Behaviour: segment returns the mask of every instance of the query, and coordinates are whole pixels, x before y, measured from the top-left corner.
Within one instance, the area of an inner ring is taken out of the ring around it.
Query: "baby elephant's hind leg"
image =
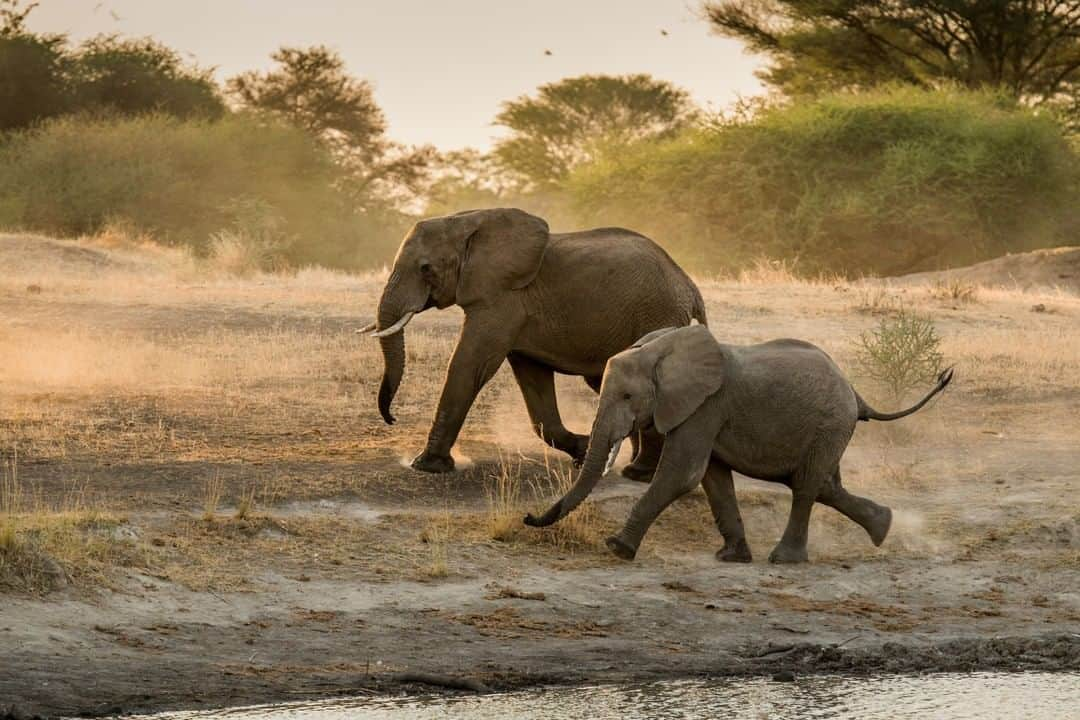
[[[703,486],[717,527],[724,539],[724,546],[715,555],[719,561],[748,563],[752,561],[751,551],[746,541],[743,523],[734,490],[733,480],[730,468],[714,459],[710,462],[702,481]]]
[[[875,546],[880,546],[888,534],[892,519],[892,512],[890,508],[878,504],[868,499],[851,494],[842,485],[840,472],[838,468],[833,476],[824,485],[818,495],[817,501],[835,509],[865,529]]]

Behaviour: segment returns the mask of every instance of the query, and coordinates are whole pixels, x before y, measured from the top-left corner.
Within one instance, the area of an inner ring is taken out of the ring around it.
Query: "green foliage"
[[[60,114],[68,107],[64,77],[66,59],[63,36],[30,34],[25,28],[24,23],[33,6],[23,8],[14,0],[0,0],[0,133],[28,126],[40,120]]]
[[[341,187],[348,175],[319,142],[302,130],[280,123],[240,114],[217,121],[197,120],[183,121],[160,115],[126,119],[67,117],[51,121],[38,130],[14,134],[0,149],[0,224],[64,236],[96,232],[110,222],[122,221],[169,243],[187,245],[204,254],[212,238],[222,230],[263,240],[273,234],[276,256],[291,264],[317,263],[342,267],[376,266],[386,261],[402,237],[408,219],[391,208],[374,203],[359,209]]]
[[[907,88],[826,96],[811,102],[762,109],[751,115],[684,132],[669,141],[643,142],[578,170],[567,185],[583,215],[591,222],[627,225],[656,237],[687,265],[700,271],[741,268],[761,256],[791,260],[801,273],[894,274],[970,263],[1009,252],[1061,244],[1074,235],[1077,158],[1052,117],[1021,108],[998,95],[952,90],[933,92]]]
[[[226,110],[209,72],[186,64],[176,52],[150,39],[123,39],[113,36],[98,36],[73,49],[65,35],[30,33],[25,26],[26,19],[37,4],[25,5],[18,0],[0,0],[0,132],[23,129],[64,113],[99,112],[132,115],[154,112],[183,117],[218,117]]]
[[[948,81],[974,89],[992,87],[1029,101],[1053,103],[1076,96],[1080,86],[1080,2],[1065,0],[1027,0],[1023,2],[995,0],[900,0],[894,3],[877,0],[712,0],[704,4],[711,25],[719,34],[740,39],[753,51],[768,55],[772,65],[759,75],[768,83],[792,95],[842,89],[867,89],[890,80],[935,88]]]
[[[900,398],[906,393],[935,379],[941,370],[944,359],[940,349],[940,341],[933,320],[902,308],[894,317],[883,318],[876,329],[862,333],[857,350],[857,361],[863,374],[885,385],[895,398]]]
[[[510,128],[510,135],[496,144],[495,156],[505,168],[519,175],[529,186],[541,188],[559,183],[573,168],[598,156],[605,148],[618,147],[637,140],[667,136],[686,123],[695,111],[687,93],[669,83],[644,74],[622,76],[583,75],[540,86],[535,97],[524,96],[504,103],[495,123]]]
[[[225,109],[210,72],[186,65],[177,52],[149,38],[129,39],[103,35],[91,39],[82,44],[74,54],[71,62],[72,106],[80,110],[100,110],[127,115],[162,113],[181,118],[194,117],[220,117]]]

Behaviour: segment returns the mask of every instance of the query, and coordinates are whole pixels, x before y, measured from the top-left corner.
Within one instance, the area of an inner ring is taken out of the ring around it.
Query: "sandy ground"
[[[858,336],[903,306],[933,317],[957,379],[941,399],[915,417],[889,425],[861,425],[842,465],[848,489],[894,507],[894,530],[880,549],[831,509],[815,510],[810,565],[783,568],[763,562],[787,519],[787,490],[739,478],[739,495],[756,562],[722,566],[711,557],[720,544],[700,490],[682,499],[660,518],[633,564],[616,561],[601,545],[644,487],[611,476],[575,525],[547,533],[519,526],[523,511],[540,508],[572,471],[530,434],[522,401],[506,367],[483,391],[457,446],[461,471],[439,477],[412,472],[404,463],[423,443],[461,315],[427,312],[408,328],[409,363],[392,428],[381,423],[373,403],[381,366],[376,345],[351,331],[369,321],[381,278],[308,271],[289,277],[228,278],[168,252],[74,245],[18,235],[0,238],[0,457],[0,714],[89,715],[438,688],[417,684],[407,674],[425,672],[473,678],[492,688],[714,674],[998,668],[1080,669],[1080,416],[1080,298],[1058,290],[799,282],[766,268],[741,280],[701,281],[714,334],[733,343],[792,336],[819,343],[848,370],[862,393],[885,410],[893,401],[860,374],[855,353]],[[586,429],[596,402],[580,381],[564,377],[559,388],[568,425]]]

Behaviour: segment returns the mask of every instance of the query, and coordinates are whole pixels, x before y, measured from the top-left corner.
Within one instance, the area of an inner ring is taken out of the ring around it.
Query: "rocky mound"
[[[932,284],[942,282],[962,282],[976,285],[1014,287],[1025,289],[1037,287],[1054,287],[1080,294],[1080,246],[1068,246],[1007,255],[973,265],[941,271],[916,273],[898,277],[895,281],[906,284]]]

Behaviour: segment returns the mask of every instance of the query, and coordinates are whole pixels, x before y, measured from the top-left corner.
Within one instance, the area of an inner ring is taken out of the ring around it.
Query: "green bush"
[[[885,318],[880,321],[878,327],[861,335],[857,347],[857,362],[863,374],[885,385],[897,400],[909,391],[928,383],[937,377],[942,368],[943,356],[940,350],[940,339],[932,319],[901,308],[895,317]]]
[[[578,170],[567,184],[577,206],[589,221],[628,225],[660,239],[684,264],[701,271],[740,268],[759,256],[788,259],[803,273],[894,274],[970,263],[1008,252],[1062,244],[1073,230],[1078,160],[1053,117],[1017,107],[999,95],[952,90],[926,91],[908,88],[888,88],[860,94],[837,94],[812,101],[765,109],[751,117],[684,132],[671,141],[644,143]]]
[[[402,235],[406,219],[391,209],[346,193],[347,176],[322,145],[301,129],[241,114],[218,120],[181,120],[164,116],[112,118],[63,117],[34,130],[13,134],[0,147],[0,225],[64,236],[95,233],[111,222],[122,222],[167,243],[190,246],[200,253],[207,252],[212,238],[223,231],[253,224],[251,208],[260,208],[273,218],[280,256],[293,265],[314,263],[342,267],[377,266],[389,260]]]

